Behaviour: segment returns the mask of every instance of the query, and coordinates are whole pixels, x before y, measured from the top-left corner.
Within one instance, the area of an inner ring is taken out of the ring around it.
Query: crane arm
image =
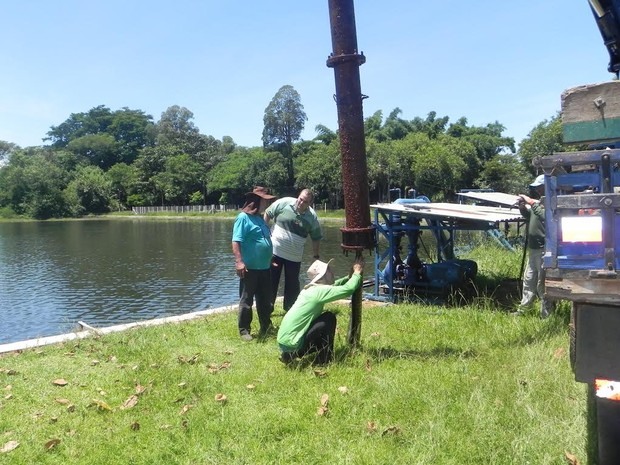
[[[602,36],[604,44],[609,52],[610,58],[608,67],[608,71],[614,73],[618,76],[620,72],[620,0],[588,0],[596,22]]]

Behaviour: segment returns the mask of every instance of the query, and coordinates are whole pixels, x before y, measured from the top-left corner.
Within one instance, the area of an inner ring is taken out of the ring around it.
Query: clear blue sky
[[[0,36],[0,139],[23,146],[40,145],[50,127],[62,123],[73,113],[85,112],[100,104],[115,110],[125,107],[146,112],[157,121],[168,106],[179,105],[190,109],[201,132],[219,139],[227,135],[243,146],[261,146],[264,110],[281,85],[292,85],[299,93],[308,119],[303,139],[313,139],[317,123],[337,130],[333,71],[324,64],[332,49],[327,0],[175,0],[24,0],[2,2]],[[364,118],[381,109],[385,117],[398,106],[404,119],[426,116],[431,110],[454,121],[465,116],[472,126],[498,121],[506,127],[504,134],[519,143],[534,126],[559,111],[561,91],[575,86],[606,81],[614,76],[607,72],[608,56],[586,0],[446,0],[442,2],[409,0],[359,0],[355,2],[358,46],[368,60],[360,68],[362,92],[370,97],[364,101]]]

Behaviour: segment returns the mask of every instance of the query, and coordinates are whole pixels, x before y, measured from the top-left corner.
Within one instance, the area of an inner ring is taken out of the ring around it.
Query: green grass
[[[237,337],[235,313],[215,315],[196,321],[139,329],[6,355],[0,358],[0,448],[15,440],[20,446],[9,452],[0,453],[0,464],[374,464],[565,464],[565,452],[586,463],[586,386],[575,382],[568,362],[567,304],[546,321],[533,314],[515,318],[495,304],[493,292],[459,308],[410,304],[386,305],[364,302],[360,345],[354,349],[346,343],[349,310],[346,305],[329,305],[338,315],[335,362],[326,367],[314,367],[307,358],[288,368],[279,362],[275,339],[245,343]],[[482,288],[493,291],[506,272],[514,277],[514,258],[497,259],[506,254],[499,251],[480,253]],[[325,414],[319,414],[323,396],[328,395]],[[283,312],[277,308],[273,321],[278,326]],[[56,379],[65,379],[65,387],[52,384]],[[219,394],[226,396],[226,403],[215,399]]]
[[[156,212],[144,214],[139,216],[144,218],[161,218],[172,217],[177,218],[181,217],[192,218],[215,219],[221,218],[226,219],[236,218],[240,211],[241,210],[230,210],[226,211],[218,211],[213,213],[203,212],[182,212],[178,213],[172,212]],[[344,221],[345,217],[345,213],[344,210],[329,210],[325,211],[321,210],[317,210],[317,214],[320,220],[328,219],[340,220]],[[134,214],[130,211],[121,211],[119,212],[111,212],[99,217],[135,217],[139,215]]]

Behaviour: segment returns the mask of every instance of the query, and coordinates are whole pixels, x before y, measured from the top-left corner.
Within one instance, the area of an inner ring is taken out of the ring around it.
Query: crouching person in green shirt
[[[359,257],[353,265],[351,274],[335,281],[333,272],[330,266],[331,260],[327,263],[317,260],[311,265],[307,272],[310,282],[301,292],[293,305],[283,318],[278,332],[277,339],[281,353],[281,361],[288,364],[295,359],[310,353],[317,352],[315,363],[324,364],[331,362],[334,354],[334,341],[336,326],[336,316],[331,312],[323,310],[325,304],[350,296],[361,284],[364,261]]]

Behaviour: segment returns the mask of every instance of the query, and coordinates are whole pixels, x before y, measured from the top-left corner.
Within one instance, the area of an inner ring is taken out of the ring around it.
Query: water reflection
[[[0,344],[68,332],[81,320],[95,327],[181,314],[235,303],[238,295],[238,281],[234,271],[230,242],[233,219],[198,220],[194,219],[170,220],[114,219],[75,221],[15,223],[0,223]],[[324,259],[335,257],[334,266],[338,274],[346,274],[352,259],[343,256],[340,247],[340,222],[324,222],[323,226],[325,237],[321,254]],[[311,247],[307,245],[302,271],[312,262]]]

